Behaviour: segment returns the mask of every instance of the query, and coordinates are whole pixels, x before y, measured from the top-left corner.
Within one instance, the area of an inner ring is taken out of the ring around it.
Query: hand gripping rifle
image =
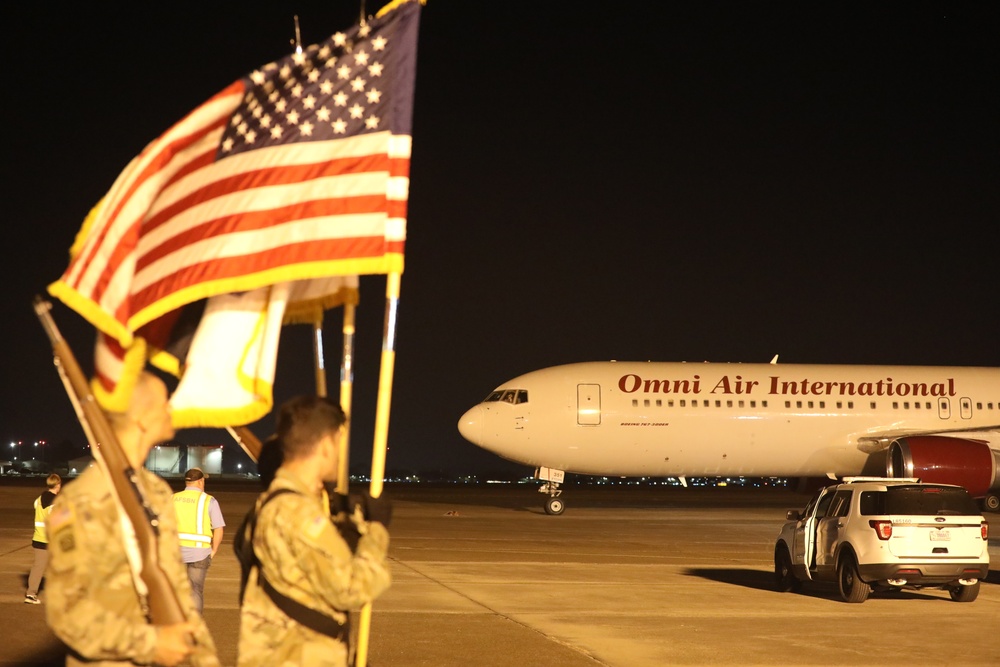
[[[98,404],[76,359],[57,327],[50,313],[51,303],[36,295],[34,302],[35,311],[51,341],[55,365],[79,420],[90,443],[92,455],[107,479],[111,482],[112,494],[121,515],[126,518],[133,530],[123,530],[126,552],[139,557],[129,559],[136,585],[145,601],[148,615],[154,625],[169,625],[186,621],[175,590],[159,565],[158,558],[159,517],[150,505],[138,483],[137,474],[122,449],[103,411]]]

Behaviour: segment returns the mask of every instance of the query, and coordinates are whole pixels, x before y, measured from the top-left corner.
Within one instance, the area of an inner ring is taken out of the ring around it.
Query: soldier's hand
[[[194,623],[185,622],[171,625],[157,626],[157,637],[153,663],[167,667],[174,667],[184,661],[193,651],[194,646],[193,638],[195,631]]]
[[[336,487],[333,483],[328,483],[324,485],[329,498],[330,512],[331,516],[335,517],[341,513],[348,514],[352,511],[352,506],[348,499],[348,495],[336,492]]]
[[[390,525],[392,514],[392,507],[391,502],[384,493],[377,498],[373,498],[370,494],[366,492],[361,497],[361,504],[365,518],[368,522],[375,522],[382,523],[386,528]]]

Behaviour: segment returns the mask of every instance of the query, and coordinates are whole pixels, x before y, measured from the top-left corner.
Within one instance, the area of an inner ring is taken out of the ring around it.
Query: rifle
[[[37,295],[34,301],[35,311],[52,344],[54,363],[79,420],[87,436],[95,460],[111,485],[112,495],[120,512],[132,526],[132,531],[123,531],[126,553],[139,555],[140,564],[129,558],[137,588],[145,600],[148,616],[154,625],[168,625],[184,622],[186,618],[179,602],[176,591],[159,565],[157,546],[159,535],[159,519],[139,485],[136,471],[128,460],[76,359],[57,327],[50,313],[52,304]]]

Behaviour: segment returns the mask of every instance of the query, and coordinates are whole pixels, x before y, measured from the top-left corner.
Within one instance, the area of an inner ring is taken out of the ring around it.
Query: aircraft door
[[[600,384],[579,384],[577,389],[578,409],[577,423],[580,425],[600,425],[601,419]]]
[[[960,405],[960,411],[962,419],[972,419],[972,402],[970,398],[964,397],[959,399]]]

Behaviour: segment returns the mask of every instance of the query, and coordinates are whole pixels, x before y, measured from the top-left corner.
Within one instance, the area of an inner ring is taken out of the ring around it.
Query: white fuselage
[[[629,476],[839,476],[860,474],[884,453],[891,438],[919,434],[964,433],[990,442],[1000,421],[1000,368],[713,363],[587,362],[547,368],[522,375],[501,385],[487,400],[471,408],[459,421],[459,430],[465,439],[502,457],[524,464],[578,473]]]

